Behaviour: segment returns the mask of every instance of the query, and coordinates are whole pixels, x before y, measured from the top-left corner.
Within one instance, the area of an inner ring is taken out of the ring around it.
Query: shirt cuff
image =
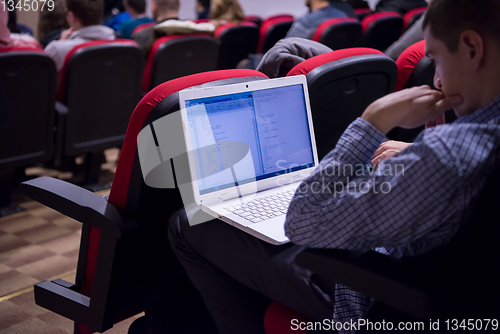
[[[335,151],[340,155],[339,157],[341,161],[345,159],[347,155],[356,159],[357,162],[368,164],[371,162],[373,154],[378,148],[382,142],[386,141],[387,139],[384,134],[374,127],[371,123],[360,117],[358,117],[355,121],[350,124],[339,140]]]

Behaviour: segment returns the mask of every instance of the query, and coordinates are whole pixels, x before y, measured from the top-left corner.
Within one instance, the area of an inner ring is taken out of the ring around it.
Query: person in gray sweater
[[[102,17],[103,5],[102,0],[66,0],[67,11],[67,18],[70,28],[61,32],[61,39],[50,42],[44,50],[54,61],[59,72],[62,68],[66,56],[71,49],[76,46],[83,43],[94,40],[111,40],[115,39],[115,34],[113,29],[100,24]]]

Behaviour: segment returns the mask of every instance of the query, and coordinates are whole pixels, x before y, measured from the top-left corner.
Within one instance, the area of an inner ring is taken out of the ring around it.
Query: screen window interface
[[[189,100],[185,102],[194,163],[200,195],[239,185],[264,179],[314,166],[314,162],[304,95],[302,84],[220,96]]]

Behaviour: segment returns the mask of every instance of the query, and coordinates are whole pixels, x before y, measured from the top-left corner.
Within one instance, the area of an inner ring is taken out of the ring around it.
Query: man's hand
[[[374,168],[377,168],[381,161],[392,157],[412,144],[410,143],[389,140],[381,144],[374,154],[371,163]]]
[[[69,39],[69,36],[73,33],[73,29],[71,27],[67,29],[62,31],[61,33],[60,40],[64,40]]]
[[[368,121],[384,134],[386,134],[392,129],[397,126],[405,128],[414,128],[424,124],[447,110],[462,104],[462,97],[457,95],[446,97],[439,91],[431,89],[429,86],[421,86],[407,89],[387,95],[375,101],[367,108],[361,117]]]

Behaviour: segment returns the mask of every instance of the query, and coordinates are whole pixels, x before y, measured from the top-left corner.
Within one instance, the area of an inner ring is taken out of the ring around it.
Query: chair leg
[[[0,171],[0,218],[14,213],[20,212],[25,210],[25,209],[16,205],[11,205],[11,194],[14,187],[16,178],[15,178],[18,174],[13,168],[9,170],[4,170]]]
[[[99,177],[101,169],[101,164],[105,161],[105,157],[103,152],[91,152],[86,155],[85,164],[85,177],[84,184],[89,185],[97,184],[99,180]]]

